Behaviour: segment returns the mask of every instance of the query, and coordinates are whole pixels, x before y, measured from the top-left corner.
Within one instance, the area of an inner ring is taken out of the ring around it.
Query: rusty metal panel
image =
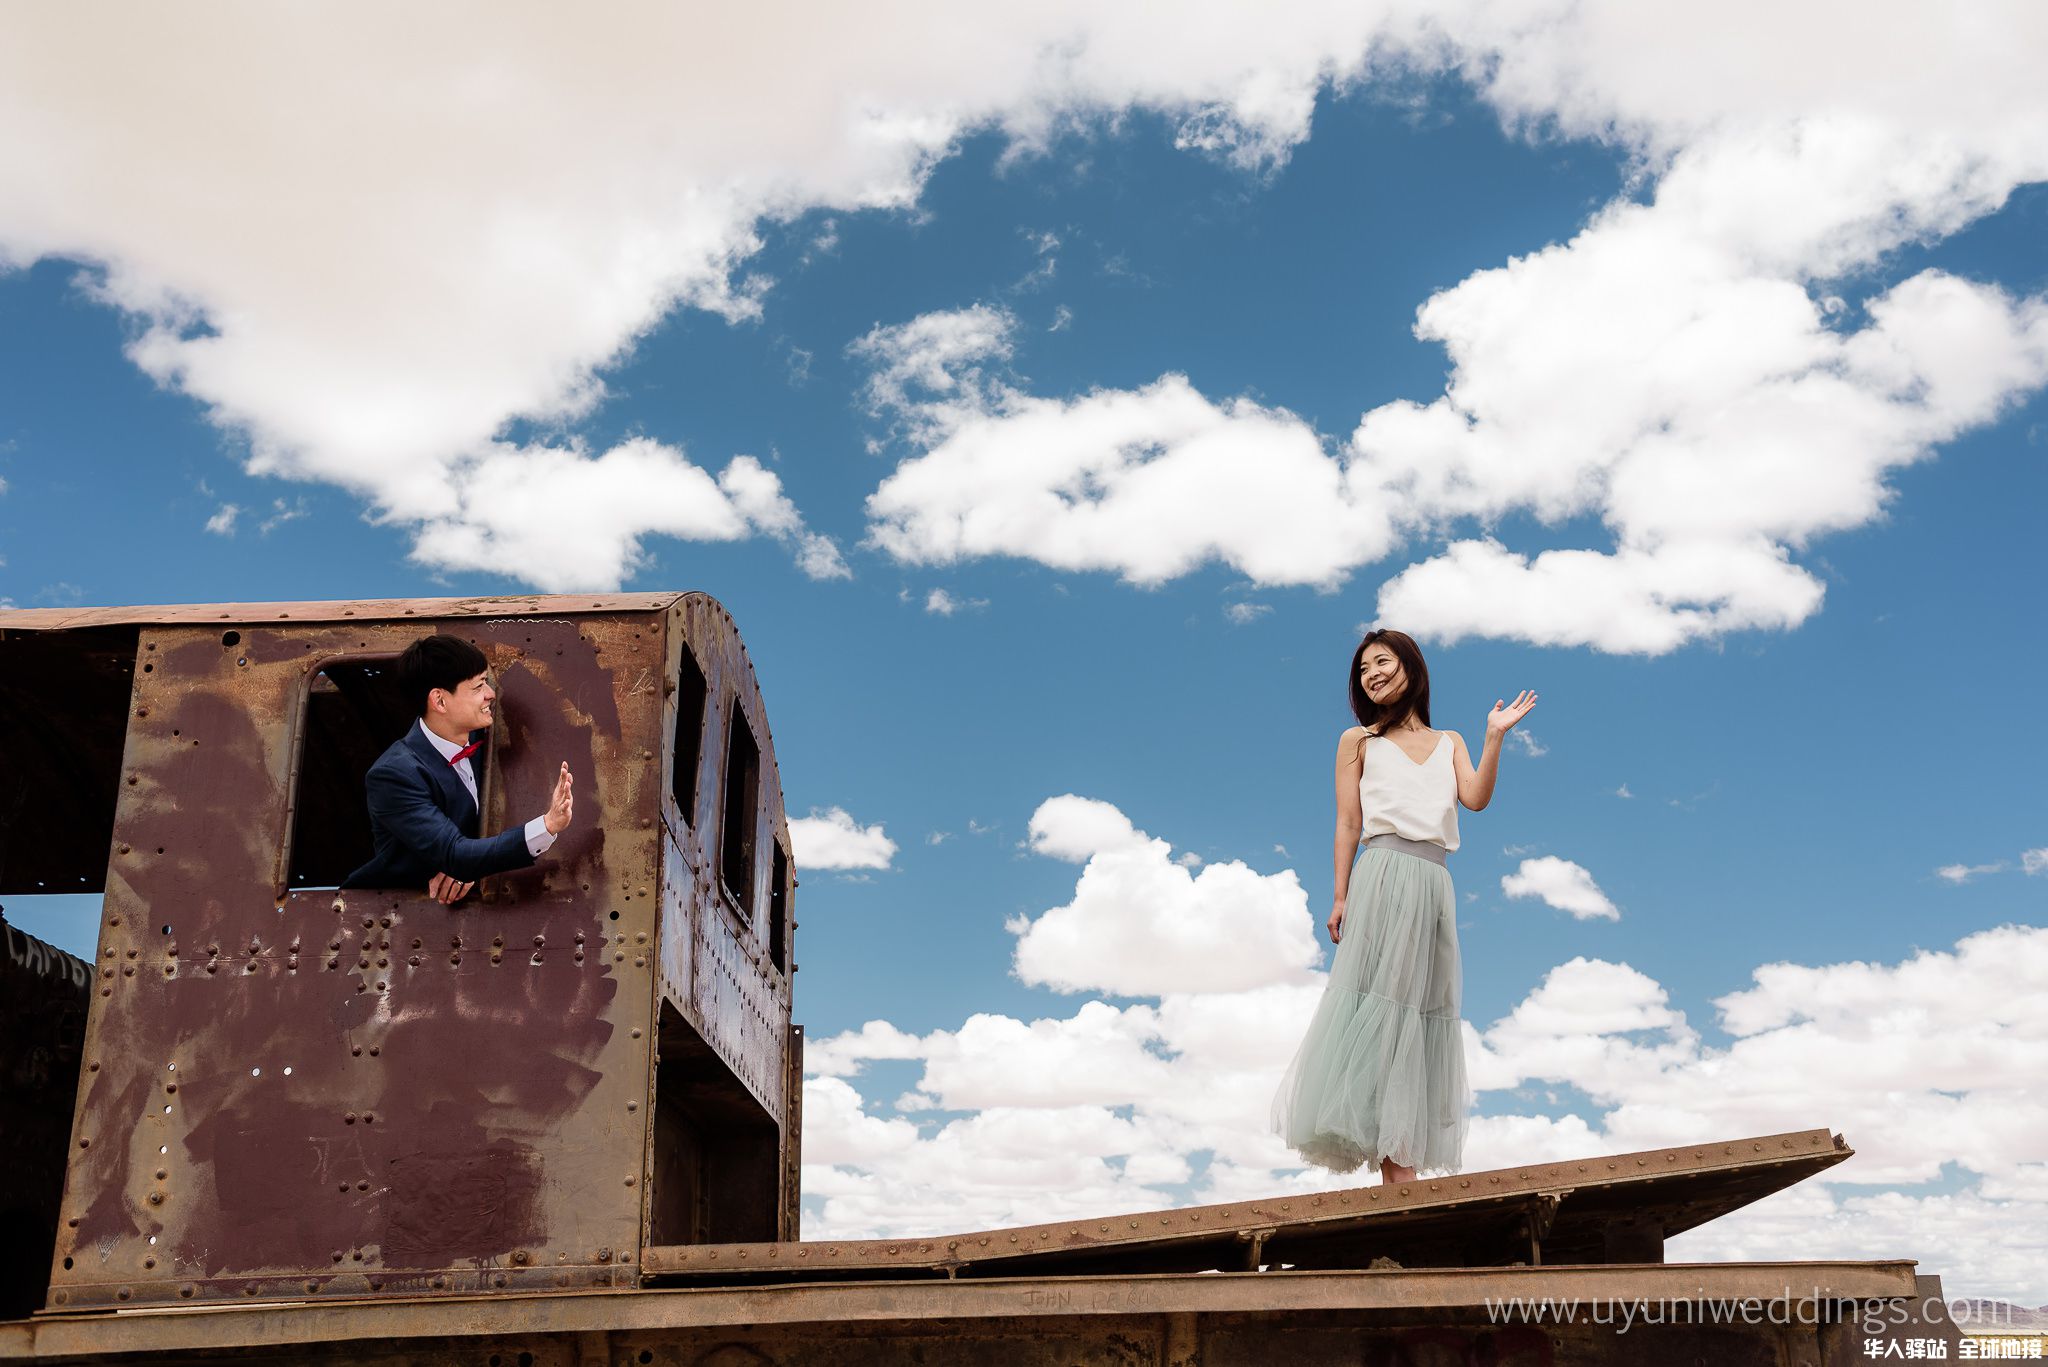
[[[1622,1209],[1675,1233],[1847,1159],[1853,1151],[1825,1128],[1688,1146],[1437,1177],[1308,1195],[916,1238],[648,1247],[642,1257],[646,1274],[711,1279],[921,1272],[951,1276],[1136,1270],[1175,1271],[1279,1265],[1359,1267],[1390,1253],[1409,1266],[1531,1261],[1530,1221],[1547,1262],[1553,1247],[1578,1248],[1595,1243],[1598,1226]]]
[[[596,613],[623,614],[659,612],[678,600],[678,593],[591,595],[523,595],[427,599],[348,600],[314,602],[229,603],[21,609],[0,609],[0,630],[53,630],[124,624],[167,626],[181,625],[406,621],[407,626],[466,617],[571,616]]]
[[[247,619],[142,631],[93,1000],[52,1282],[52,1305],[77,1306],[255,1296],[401,1294],[600,1284],[633,1275],[644,1198],[659,848],[661,618],[658,614],[277,626]],[[472,638],[490,658],[502,697],[486,799],[488,830],[523,821],[541,808],[557,762],[566,759],[578,775],[577,820],[539,867],[493,879],[487,895],[452,910],[414,893],[280,891],[298,725],[312,675],[329,659],[389,653],[436,626]]]
[[[661,991],[691,1028],[743,1084],[762,1114],[779,1127],[781,1152],[776,1166],[791,1173],[799,1139],[787,1113],[792,997],[789,977],[772,964],[764,920],[772,860],[768,842],[789,848],[782,788],[758,680],[733,620],[715,600],[693,593],[671,607],[665,671],[665,750],[673,764],[678,727],[702,728],[693,811],[680,811],[670,784],[664,784]],[[760,750],[760,777],[752,810],[743,814],[759,834],[749,897],[737,906],[722,885],[719,863],[722,845],[729,729],[735,716],[743,717]],[[678,682],[686,650],[706,683],[705,716],[680,716]],[[793,1175],[781,1201],[794,1202]]]
[[[785,1061],[785,1111],[783,1116],[781,1165],[782,1200],[778,1223],[778,1238],[787,1243],[801,1238],[801,1195],[800,1191],[804,1028],[792,1023],[788,1028]]]
[[[327,1361],[476,1362],[483,1351],[533,1352],[537,1363],[599,1334],[610,1361],[692,1363],[722,1345],[745,1345],[735,1362],[897,1362],[922,1349],[931,1361],[1034,1360],[1035,1345],[1066,1339],[1074,1361],[1167,1361],[1163,1350],[1178,1344],[1184,1362],[1405,1361],[1361,1350],[1385,1343],[1419,1345],[1414,1329],[1464,1331],[1433,1342],[1447,1346],[1483,1332],[1556,1352],[1530,1361],[1640,1362],[1668,1360],[1649,1349],[1658,1328],[1639,1324],[1618,1336],[1615,1306],[1716,1302],[1782,1306],[1786,1321],[1704,1340],[1689,1325],[1668,1343],[1719,1343],[1737,1355],[1708,1355],[1704,1361],[1785,1361],[1768,1355],[1788,1338],[1811,1345],[1817,1319],[1917,1294],[1913,1263],[1891,1260],[1369,1272],[1286,1272],[823,1284],[761,1288],[593,1292],[408,1301],[228,1305],[200,1315],[153,1309],[114,1317],[65,1315],[0,1326],[0,1356],[21,1360],[94,1359],[290,1347],[293,1361],[312,1360],[319,1344]],[[1495,1324],[1488,1305],[1545,1300],[1576,1306],[1576,1323]],[[1301,1357],[1252,1354],[1260,1336],[1305,1329]]]

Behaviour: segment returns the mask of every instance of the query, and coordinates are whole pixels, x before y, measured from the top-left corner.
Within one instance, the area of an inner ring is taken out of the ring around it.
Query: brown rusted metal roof
[[[320,622],[473,616],[491,618],[527,616],[563,616],[607,612],[647,612],[663,610],[685,595],[679,592],[584,595],[523,595],[484,597],[150,605],[0,610],[0,630],[61,630],[104,625],[291,622]]]
[[[1106,1272],[1167,1272],[1272,1267],[1363,1268],[1386,1256],[1403,1266],[1478,1266],[1530,1262],[1654,1261],[1623,1255],[1610,1241],[1617,1232],[1653,1242],[1661,1257],[1661,1241],[1846,1160],[1854,1151],[1824,1128],[1640,1152],[1552,1162],[1314,1194],[922,1238],[647,1247],[642,1271],[651,1276],[730,1281],[769,1276],[879,1277],[890,1275],[1001,1276]]]

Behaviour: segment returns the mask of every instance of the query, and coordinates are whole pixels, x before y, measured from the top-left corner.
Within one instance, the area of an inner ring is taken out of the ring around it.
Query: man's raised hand
[[[559,835],[571,822],[573,815],[573,779],[567,763],[563,762],[560,767],[558,778],[552,793],[549,807],[543,818],[544,825],[551,835]]]

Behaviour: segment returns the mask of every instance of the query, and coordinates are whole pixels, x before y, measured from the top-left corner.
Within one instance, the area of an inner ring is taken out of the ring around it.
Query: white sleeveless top
[[[1366,738],[1359,787],[1363,819],[1361,838],[1384,833],[1440,845],[1449,853],[1459,846],[1454,748],[1448,732],[1439,732],[1434,749],[1420,765],[1412,761],[1392,739],[1375,735]]]

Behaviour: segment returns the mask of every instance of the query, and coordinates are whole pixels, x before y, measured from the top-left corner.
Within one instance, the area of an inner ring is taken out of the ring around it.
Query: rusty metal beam
[[[662,611],[685,595],[676,592],[600,595],[518,595],[486,597],[151,605],[0,610],[0,630],[63,630],[102,625],[176,625],[289,623],[380,622],[466,617],[572,616],[593,613],[642,613]]]
[[[391,1340],[526,1335],[562,1336],[723,1327],[816,1326],[915,1321],[937,1331],[981,1320],[1204,1315],[1286,1315],[1331,1310],[1485,1316],[1489,1301],[1573,1300],[1585,1307],[1702,1300],[1778,1303],[1797,1310],[1840,1302],[1891,1301],[1915,1294],[1914,1264],[1904,1260],[1354,1272],[1290,1272],[860,1283],[499,1296],[451,1299],[167,1307],[96,1316],[59,1315],[0,1325],[0,1360],[94,1358]]]
[[[1730,1201],[1736,1206],[1842,1161],[1854,1152],[1823,1128],[1679,1147],[1445,1176],[1309,1195],[915,1238],[867,1240],[650,1246],[643,1253],[642,1271],[651,1276],[714,1277],[833,1274],[893,1270],[956,1275],[971,1268],[1054,1271],[1062,1261],[1084,1264],[1113,1251],[1127,1268],[1150,1252],[1170,1261],[1191,1245],[1215,1244],[1220,1257],[1208,1266],[1243,1266],[1243,1241],[1262,1230],[1257,1255],[1289,1262],[1284,1250],[1287,1239],[1359,1231],[1392,1218],[1432,1212],[1448,1222],[1461,1211],[1482,1213],[1538,1195],[1554,1198],[1543,1228],[1526,1234],[1519,1257],[1533,1260],[1533,1243],[1546,1240],[1577,1204],[1601,1200],[1655,1207],[1645,1188],[1664,1187],[1672,1197],[1700,1203],[1704,1187],[1726,1182],[1737,1187]]]

